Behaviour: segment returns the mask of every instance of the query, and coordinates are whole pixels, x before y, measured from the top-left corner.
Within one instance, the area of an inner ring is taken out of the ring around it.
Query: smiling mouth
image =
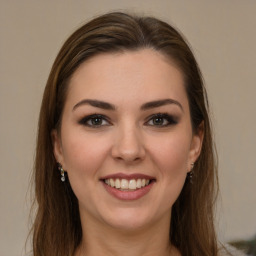
[[[134,179],[127,179],[121,178],[123,179],[115,178],[117,179],[112,178],[109,178],[101,180],[104,182],[104,183],[113,188],[115,188],[121,191],[134,191],[143,188],[147,186],[154,181],[156,181],[153,179],[144,179],[146,178],[140,179],[142,178]]]

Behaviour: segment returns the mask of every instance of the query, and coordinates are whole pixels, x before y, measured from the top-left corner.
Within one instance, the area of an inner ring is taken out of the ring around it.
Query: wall
[[[30,204],[28,186],[33,163],[38,114],[43,90],[50,68],[59,48],[70,33],[84,22],[94,16],[110,10],[128,10],[148,14],[153,14],[170,22],[179,28],[187,37],[193,48],[204,75],[213,111],[213,121],[215,128],[217,146],[219,154],[221,197],[221,201],[219,213],[219,232],[222,239],[226,241],[232,239],[248,238],[256,233],[256,188],[255,184],[256,104],[255,96],[256,92],[256,32],[256,0],[219,0],[215,1],[195,0],[191,1],[179,0],[132,0],[128,1],[108,0],[80,0],[70,1],[66,0],[20,1],[0,0],[0,33],[1,37],[0,90],[0,197],[1,207],[0,230],[0,256],[16,256],[24,253],[24,244],[28,230],[28,216]]]

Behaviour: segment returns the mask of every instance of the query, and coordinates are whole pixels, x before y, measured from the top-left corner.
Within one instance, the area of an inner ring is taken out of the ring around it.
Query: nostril
[[[142,139],[136,133],[136,131],[127,130],[122,132],[119,136],[118,133],[116,137],[115,137],[112,149],[112,156],[118,160],[121,160],[131,162],[137,162],[144,158],[145,154],[145,151]]]
[[[143,147],[127,147],[117,146],[112,149],[112,156],[117,159],[120,160],[122,160],[130,162],[137,162],[145,158],[145,151]]]
[[[119,161],[132,162],[138,162],[142,160],[142,158],[140,157],[136,157],[130,156],[124,155],[126,156],[119,156],[114,158]]]

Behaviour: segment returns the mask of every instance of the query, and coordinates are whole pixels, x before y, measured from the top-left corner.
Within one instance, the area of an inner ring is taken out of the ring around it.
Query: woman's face
[[[202,138],[202,134],[193,134],[191,124],[189,108],[182,75],[178,68],[158,52],[148,49],[138,51],[112,54],[104,54],[94,57],[82,64],[72,76],[63,112],[60,135],[53,131],[54,153],[56,158],[67,172],[73,190],[78,199],[81,218],[105,225],[126,229],[141,228],[162,221],[169,222],[172,206],[178,197],[184,184],[187,174],[191,169],[191,164],[195,162],[200,152]]]

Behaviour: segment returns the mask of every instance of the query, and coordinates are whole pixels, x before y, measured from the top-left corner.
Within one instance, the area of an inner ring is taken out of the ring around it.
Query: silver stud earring
[[[193,172],[194,164],[195,163],[191,163],[191,168],[189,173],[188,174],[189,180],[192,185],[193,183],[193,178],[194,170]]]
[[[61,164],[58,164],[58,168],[60,172],[61,176],[61,181],[64,182],[65,182],[65,174],[64,169],[63,169]]]

